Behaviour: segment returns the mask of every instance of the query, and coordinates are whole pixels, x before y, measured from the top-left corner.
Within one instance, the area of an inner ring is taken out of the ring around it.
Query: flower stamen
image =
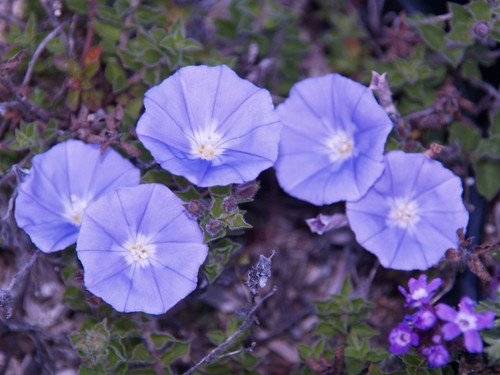
[[[133,265],[137,265],[141,267],[144,267],[150,264],[150,259],[155,256],[156,250],[156,246],[150,243],[148,238],[140,234],[139,233],[136,239],[132,239],[126,242],[123,246],[127,251],[125,255],[126,260],[128,264]]]
[[[391,208],[388,218],[388,224],[391,226],[398,226],[401,228],[405,229],[409,228],[410,229],[414,227],[416,223],[420,221],[419,207],[416,201],[405,198],[397,198],[390,202]]]
[[[354,142],[353,138],[342,131],[338,131],[328,140],[327,145],[330,151],[330,157],[332,161],[342,161],[347,159],[354,155]]]

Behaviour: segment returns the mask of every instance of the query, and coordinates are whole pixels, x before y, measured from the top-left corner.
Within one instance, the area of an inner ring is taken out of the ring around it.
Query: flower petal
[[[29,174],[20,185],[14,213],[17,223],[30,237],[33,242],[41,251],[50,252],[61,250],[72,244],[76,241],[80,228],[80,224],[86,205],[103,194],[120,186],[133,186],[139,183],[140,171],[110,147],[101,155],[99,146],[86,144],[76,140],[68,140],[53,147],[44,153],[34,156],[32,160],[32,167]]]
[[[289,98],[277,107],[277,112],[284,125],[280,142],[279,155],[275,168],[280,186],[290,195],[317,205],[327,204],[343,200],[358,200],[380,175],[383,169],[382,158],[386,138],[392,127],[392,123],[384,111],[378,104],[367,87],[337,74],[331,74],[326,76],[307,79],[295,84],[291,89]]]
[[[153,314],[161,314],[165,312],[196,288],[198,271],[207,256],[208,248],[203,242],[203,235],[195,220],[189,217],[180,200],[165,186],[158,184],[147,184],[129,188],[121,188],[107,194],[89,206],[84,216],[80,233],[77,243],[77,252],[84,268],[85,286],[93,293],[112,305],[116,310],[125,312],[142,311]]]
[[[457,229],[467,226],[468,214],[463,204],[461,196],[462,189],[459,178],[436,161],[423,154],[406,154],[400,151],[391,151],[385,157],[386,167],[382,175],[360,200],[346,203],[346,214],[358,242],[377,256],[384,267],[403,270],[426,269],[437,263],[449,248],[457,246],[458,238],[456,234]]]
[[[254,85],[250,82],[239,77],[225,65],[215,67],[201,66],[192,66],[184,67],[158,85],[147,91],[144,98],[145,111],[138,121],[137,128],[138,137],[162,167],[174,174],[183,176],[198,186],[211,186],[245,182],[255,179],[261,171],[273,165],[277,155],[281,124],[273,110],[273,104],[269,92]]]

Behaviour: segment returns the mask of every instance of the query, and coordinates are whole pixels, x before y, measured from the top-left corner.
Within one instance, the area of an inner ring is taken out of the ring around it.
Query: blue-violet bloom
[[[458,311],[445,304],[441,303],[436,306],[436,315],[442,320],[447,322],[441,328],[444,339],[448,341],[453,339],[463,333],[464,335],[464,345],[467,351],[471,353],[481,353],[483,349],[483,343],[478,331],[487,328],[493,328],[495,314],[491,311],[479,314],[474,311],[475,302],[468,297],[462,297],[460,302]]]
[[[416,312],[413,317],[413,323],[415,328],[422,330],[427,330],[431,328],[436,324],[437,318],[434,312],[432,306],[426,305],[421,307],[421,309]]]
[[[216,67],[200,66],[190,66],[182,68],[158,85],[148,90],[144,97],[145,112],[140,118],[137,125],[138,138],[151,153],[155,160],[167,171],[187,178],[190,182],[203,187],[247,182],[256,178],[260,172],[272,166],[277,157],[281,124],[274,110],[272,99],[269,92],[240,77],[224,64]]]
[[[422,354],[426,356],[428,361],[429,368],[438,368],[443,366],[450,362],[450,358],[449,353],[447,349],[442,345],[436,345],[428,347],[422,349]]]
[[[407,353],[412,345],[417,347],[419,343],[419,338],[418,336],[407,324],[403,323],[399,323],[397,327],[391,330],[389,337],[390,346],[389,350],[394,354],[398,355]]]
[[[431,299],[434,295],[434,291],[442,285],[442,279],[438,278],[433,279],[428,285],[427,282],[427,275],[421,274],[418,279],[412,278],[408,281],[409,294],[402,286],[398,286],[398,288],[402,294],[406,297],[406,302],[405,307],[411,306],[412,307],[418,307],[429,303]]]
[[[84,268],[84,282],[87,289],[114,307],[117,311],[126,312],[140,311],[152,314],[163,314],[196,288],[198,271],[207,256],[208,248],[203,242],[203,235],[195,219],[190,218],[178,197],[162,184],[145,184],[130,188],[120,188],[104,196],[88,207],[83,218],[81,231],[77,243],[77,254]]]
[[[42,251],[47,253],[62,250],[76,241],[78,235],[83,214],[87,205],[104,194],[116,188],[123,186],[134,186],[139,184],[140,176],[140,170],[135,167],[126,159],[111,148],[107,148],[105,152],[101,155],[99,146],[87,144],[76,140],[68,140],[56,145],[47,151],[33,157],[30,172],[20,184],[15,204],[14,216],[18,225],[29,235],[33,243]]]
[[[404,270],[427,269],[439,261],[449,248],[456,248],[458,244],[457,229],[466,227],[468,220],[468,213],[461,198],[462,188],[460,179],[440,163],[424,154],[409,154],[399,151],[393,151],[386,154],[384,172],[363,198],[355,202],[346,202],[346,213],[357,240],[364,248],[376,255],[383,267]]]
[[[356,200],[362,197],[383,171],[383,155],[386,139],[392,128],[392,123],[383,109],[376,101],[371,90],[363,85],[338,74],[330,74],[322,77],[309,78],[295,84],[292,88],[288,99],[278,106],[276,110],[283,124],[278,157],[275,167],[279,184],[288,194],[316,205],[322,205],[345,200]]]

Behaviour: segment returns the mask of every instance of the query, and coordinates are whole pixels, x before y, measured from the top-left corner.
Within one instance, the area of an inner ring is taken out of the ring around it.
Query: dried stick
[[[57,26],[57,27],[46,36],[38,46],[34,53],[32,58],[29,63],[23,82],[23,86],[27,86],[31,78],[31,76],[34,66],[40,55],[43,51],[47,45],[49,41],[53,39],[62,29],[69,21],[65,21]]]
[[[181,375],[189,375],[196,371],[199,367],[205,363],[208,363],[217,358],[221,352],[225,349],[246,329],[252,325],[253,321],[253,315],[263,302],[276,293],[277,289],[276,287],[272,287],[274,288],[258,302],[254,306],[246,315],[245,319],[240,326],[237,331],[228,338],[204,357],[195,365],[187,371]],[[225,355],[221,356],[221,358],[230,354],[229,352]],[[236,354],[242,351],[237,351],[233,353]]]

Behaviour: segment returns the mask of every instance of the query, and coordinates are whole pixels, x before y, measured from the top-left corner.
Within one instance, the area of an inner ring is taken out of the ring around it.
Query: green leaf
[[[487,139],[482,139],[477,148],[476,153],[475,151],[476,156],[480,158],[485,157],[493,159],[500,159],[500,134],[496,134]]]
[[[37,126],[35,122],[31,123],[24,123],[22,120],[19,127],[15,129],[15,137],[14,141],[10,144],[10,148],[14,150],[21,150],[30,149],[36,152],[38,148],[39,144],[39,136]]]
[[[127,79],[125,70],[116,62],[108,62],[105,69],[105,76],[108,81],[113,86],[113,92],[116,92],[126,87],[127,83]]]
[[[132,355],[130,359],[134,361],[153,361],[154,359],[151,355],[146,347],[143,343],[139,343],[141,344],[135,346],[133,349]]]
[[[237,212],[232,215],[227,217],[221,220],[232,230],[235,230],[247,228],[252,228],[252,225],[246,222],[244,218],[244,213],[245,215],[246,211],[237,209]]]
[[[189,353],[190,351],[190,342],[174,341],[176,342],[172,342],[172,344],[168,349],[161,357],[162,362],[164,365],[168,365],[178,358]]]
[[[419,23],[418,27],[424,40],[433,50],[437,51],[441,51],[446,48],[444,37],[445,37],[445,32],[441,22],[436,24],[434,23]]]
[[[178,192],[175,194],[185,202],[189,202],[190,200],[197,199],[201,199],[201,195],[196,189],[194,186],[189,186],[188,188],[182,191]]]
[[[75,11],[80,14],[85,15],[89,14],[88,13],[88,0],[65,0],[65,1],[69,8]]]
[[[491,366],[495,366],[499,364],[500,364],[500,338],[495,339],[487,337],[483,337],[483,340],[489,345],[484,348],[484,352],[488,355],[488,365]]]
[[[464,23],[457,23],[446,36],[446,39],[462,46],[467,46],[473,44],[475,39],[471,31],[471,25]]]
[[[500,134],[500,110],[496,110],[498,111],[493,115],[492,116],[490,120],[491,125],[489,131],[489,135],[491,136]]]
[[[120,39],[122,33],[120,28],[111,24],[102,22],[99,19],[95,18],[92,21],[93,27],[97,34],[104,39],[107,39],[114,42],[118,42]]]
[[[450,11],[451,12],[453,17],[451,19],[451,26],[453,27],[457,24],[462,23],[466,23],[472,25],[474,22],[472,15],[468,9],[462,5],[457,4],[452,2],[448,2],[448,6]]]
[[[479,193],[485,197],[490,202],[496,195],[500,189],[500,161],[496,160],[478,160],[473,162],[473,166],[475,171],[476,178],[476,182]]]
[[[161,333],[163,332],[157,333],[155,332],[150,335],[150,337],[156,349],[160,349],[161,348],[168,343],[176,339],[168,333]]]
[[[490,5],[487,1],[483,0],[479,0],[481,1],[474,1],[467,5],[466,6],[471,12],[474,17],[476,21],[480,21],[484,20],[486,21],[491,19],[492,14],[492,10]]]
[[[225,238],[215,243],[210,243],[210,250],[207,259],[202,267],[209,280],[211,284],[222,272],[226,263],[230,260],[230,257],[242,246],[233,242],[229,238]]]
[[[461,148],[462,155],[472,152],[477,148],[481,140],[481,134],[478,128],[473,126],[467,125],[461,122],[455,122],[451,124],[449,131],[449,143],[451,144],[455,142],[458,142]]]

